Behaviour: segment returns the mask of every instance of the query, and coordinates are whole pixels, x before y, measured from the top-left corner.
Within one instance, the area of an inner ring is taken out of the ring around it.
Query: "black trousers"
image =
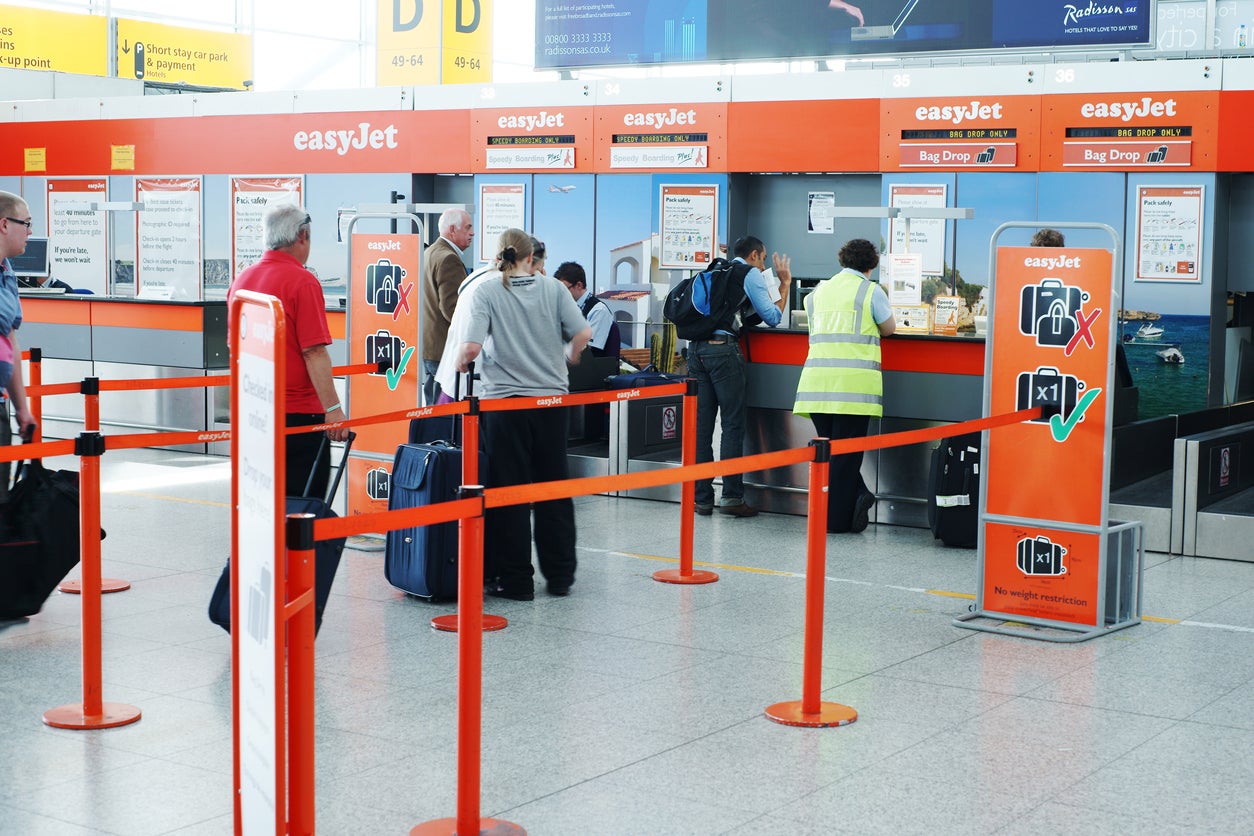
[[[287,436],[286,443],[285,491],[287,496],[309,496],[317,498],[325,498],[330,476],[330,451],[328,450],[317,463],[317,468],[308,492],[304,492],[325,433],[307,432]],[[286,413],[286,422],[288,427],[317,425],[325,422],[325,413]]]
[[[863,457],[863,451],[832,456],[830,466],[827,531],[834,533],[850,532],[856,499],[863,493],[869,492],[860,473]],[[817,436],[833,440],[865,437],[868,433],[870,416],[865,415],[811,413]]]
[[[573,584],[576,566],[575,546],[576,536],[573,500],[566,499],[488,509],[485,516],[485,577],[498,579],[502,587],[512,592],[534,591],[534,571],[531,559],[532,537],[532,516],[534,512],[534,540],[541,573],[551,584],[565,586]],[[483,415],[484,443],[489,459],[489,485],[498,487],[568,479],[567,448],[567,415],[564,409],[550,408],[503,412],[488,412]]]
[[[9,405],[9,399],[0,397],[0,446],[11,446],[13,436]],[[0,467],[0,501],[7,501],[9,494],[9,490],[12,468],[12,462],[1,462]]]

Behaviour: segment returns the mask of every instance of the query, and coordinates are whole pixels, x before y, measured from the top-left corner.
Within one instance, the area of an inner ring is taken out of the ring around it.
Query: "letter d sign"
[[[480,20],[480,5],[479,0],[470,0],[473,10],[473,16],[468,24],[463,24],[463,0],[457,0],[456,4],[455,25],[455,31],[458,33],[474,33],[478,28]]]
[[[401,17],[401,10],[402,0],[392,0],[392,26],[393,32],[400,32],[412,30],[420,23],[423,15],[423,0],[413,0],[414,11],[412,17],[406,22],[402,22]]]

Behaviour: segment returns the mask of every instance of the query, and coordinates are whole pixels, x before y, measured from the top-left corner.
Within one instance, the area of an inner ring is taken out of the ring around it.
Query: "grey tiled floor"
[[[842,728],[803,731],[763,719],[767,704],[801,697],[805,520],[786,516],[696,519],[696,560],[720,564],[718,584],[674,587],[650,579],[677,551],[679,506],[592,496],[577,501],[580,573],[571,596],[520,603],[490,600],[489,610],[509,617],[509,629],[485,636],[482,813],[515,822],[533,834],[816,834],[849,833],[1145,834],[1254,832],[1254,564],[1147,556],[1144,614],[1157,619],[1080,645],[1057,645],[954,628],[976,585],[975,553],[938,548],[924,531],[885,527],[829,538],[822,698],[856,707],[859,721]],[[220,459],[147,451],[108,454],[104,461],[104,575],[131,580],[133,589],[104,597],[104,699],[139,706],[144,718],[124,728],[89,732],[56,730],[40,723],[45,709],[81,701],[79,599],[58,593],[29,621],[0,622],[0,834],[226,834],[231,832],[230,641],[204,617],[206,603],[228,548],[228,463]],[[450,609],[407,599],[384,582],[380,552],[346,550],[317,646],[317,803],[319,832],[330,834],[406,834],[416,823],[455,815],[456,636],[430,630],[429,618]]]

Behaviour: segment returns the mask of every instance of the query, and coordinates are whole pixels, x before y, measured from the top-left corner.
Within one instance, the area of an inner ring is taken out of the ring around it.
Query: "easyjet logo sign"
[[[696,113],[695,109],[681,110],[671,107],[669,111],[639,112],[625,114],[623,118],[624,125],[630,127],[650,127],[691,126],[696,124]]]
[[[989,104],[974,100],[969,103],[954,105],[922,105],[915,110],[915,119],[921,122],[949,122],[955,125],[968,121],[979,120],[983,121],[1003,119],[1003,106],[1000,102]]]
[[[1104,119],[1118,118],[1127,123],[1135,118],[1158,117],[1173,117],[1177,115],[1176,100],[1157,101],[1147,96],[1135,101],[1085,103],[1081,106],[1080,113],[1083,118]]]
[[[499,129],[520,129],[530,133],[539,129],[565,127],[565,114],[561,112],[551,113],[544,111],[534,113],[523,113],[503,115],[498,118],[497,125]]]
[[[399,148],[397,138],[398,130],[393,123],[384,128],[375,128],[368,122],[360,122],[357,127],[352,129],[300,130],[293,135],[293,145],[297,151],[333,151],[342,157],[351,150],[378,149],[394,149]]]

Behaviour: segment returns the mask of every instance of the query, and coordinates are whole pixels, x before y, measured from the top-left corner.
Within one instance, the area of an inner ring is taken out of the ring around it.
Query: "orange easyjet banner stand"
[[[980,500],[979,583],[976,607],[954,623],[974,629],[1062,642],[1080,641],[1139,623],[1142,562],[1141,523],[1110,521],[1107,513],[1115,361],[1122,265],[1118,235],[1111,227],[1092,223],[1005,223],[992,235],[990,317],[986,351],[984,410],[986,416],[1041,406],[1041,418],[985,431]],[[1101,229],[1111,236],[1112,250],[1059,247],[997,247],[998,237],[1008,228],[1044,227]]]
[[[348,401],[353,415],[375,415],[415,408],[419,402],[421,359],[419,355],[420,290],[422,241],[420,235],[403,233],[363,234],[352,233],[353,223],[360,219],[374,217],[410,221],[421,231],[423,222],[413,214],[381,215],[363,213],[355,216],[349,226],[348,339],[350,363],[383,363],[385,371],[351,377],[348,382]],[[392,423],[362,427],[349,461],[347,508],[350,515],[388,510],[391,464],[398,444],[405,440],[407,428]]]

